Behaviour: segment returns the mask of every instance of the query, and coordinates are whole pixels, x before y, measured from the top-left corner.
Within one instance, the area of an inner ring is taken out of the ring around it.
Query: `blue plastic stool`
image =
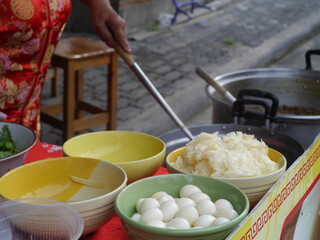
[[[179,0],[172,0],[173,3],[176,8],[176,11],[173,18],[172,19],[171,24],[172,26],[175,22],[178,14],[181,13],[185,15],[190,19],[191,17],[188,12],[183,9],[182,8],[186,6],[191,5],[191,9],[190,12],[193,13],[195,7],[203,8],[207,8],[206,9],[210,10],[212,9],[208,6],[200,3],[195,0],[183,1],[185,2],[179,2]]]

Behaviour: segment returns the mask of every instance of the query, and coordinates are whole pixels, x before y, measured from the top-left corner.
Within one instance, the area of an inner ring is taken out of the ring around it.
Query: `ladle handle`
[[[124,50],[123,49],[119,44],[120,43],[114,42],[113,47],[121,58],[122,58],[125,63],[129,66],[133,65],[135,62],[132,56],[129,54]]]
[[[204,80],[210,85],[216,89],[228,102],[232,103],[236,101],[236,98],[228,91],[223,87],[216,81],[212,78],[210,76],[208,73],[199,67],[196,68],[196,73]]]
[[[137,63],[134,60],[131,55],[124,51],[121,46],[117,43],[114,43],[114,48],[117,52],[119,55],[130,68],[132,71],[151,94],[165,111],[166,111],[169,116],[178,126],[186,135],[190,140],[194,139],[194,137],[190,131],[175,113],[168,104],[165,100],[152,83],[144,73]]]

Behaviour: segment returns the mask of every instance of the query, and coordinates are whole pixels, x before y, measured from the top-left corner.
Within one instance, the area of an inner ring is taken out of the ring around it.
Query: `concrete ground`
[[[212,3],[213,12],[202,9],[196,9],[193,19],[189,20],[180,15],[177,24],[171,27],[164,27],[159,30],[150,32],[143,32],[130,36],[134,59],[180,118],[187,126],[211,123],[211,103],[205,93],[206,83],[196,75],[195,68],[200,65],[213,77],[226,73],[249,68],[283,66],[293,68],[304,68],[304,49],[319,48],[319,38],[317,34],[320,29],[320,2],[316,0],[301,1],[297,0],[282,0],[276,2],[272,0],[226,0],[218,1]],[[117,129],[143,132],[155,135],[159,135],[178,127],[168,116],[123,62],[119,59],[119,79]],[[101,107],[105,107],[106,94],[102,87],[106,74],[106,70],[104,66],[93,69],[85,70],[85,99],[95,103]],[[61,131],[43,123],[42,141],[59,145],[63,144]],[[42,95],[42,101],[44,105],[56,100],[49,97],[49,82],[47,82]],[[100,126],[87,131],[97,131],[104,130],[106,126]],[[315,67],[320,65],[316,63]]]

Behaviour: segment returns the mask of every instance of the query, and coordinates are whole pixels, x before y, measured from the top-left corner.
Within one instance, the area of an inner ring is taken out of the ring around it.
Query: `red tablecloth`
[[[95,232],[87,236],[82,238],[82,240],[130,240],[118,216],[116,214],[108,223],[101,227]],[[63,156],[62,147],[45,143],[38,142],[29,152],[24,162],[25,163],[41,160],[49,158],[61,157]],[[166,168],[160,168],[154,175],[159,175],[168,173]]]

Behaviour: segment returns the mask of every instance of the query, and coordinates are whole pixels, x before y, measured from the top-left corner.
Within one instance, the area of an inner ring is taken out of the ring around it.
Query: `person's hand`
[[[126,24],[124,19],[119,16],[112,7],[109,0],[82,0],[87,3],[91,8],[92,12],[92,21],[94,25],[96,31],[99,36],[108,46],[113,47],[116,40],[125,52],[131,54],[131,49],[128,44],[125,29]]]
[[[5,120],[7,117],[8,116],[4,113],[0,111],[0,121]]]

